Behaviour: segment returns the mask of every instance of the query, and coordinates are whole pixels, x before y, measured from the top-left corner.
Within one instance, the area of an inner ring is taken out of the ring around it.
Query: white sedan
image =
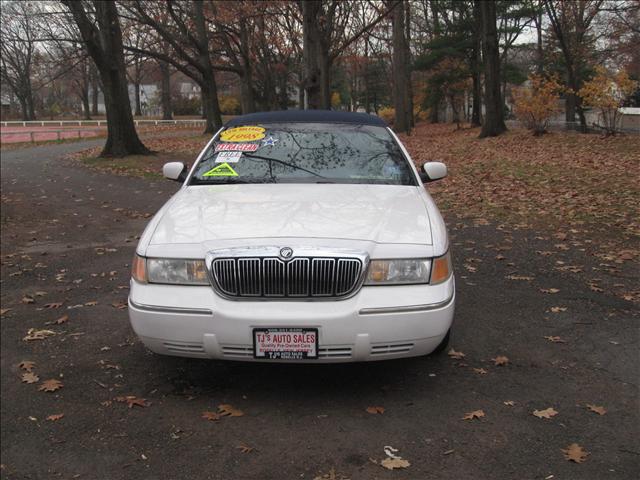
[[[380,118],[364,114],[320,111],[287,111],[251,114],[234,118],[210,140],[191,169],[175,161],[164,166],[165,177],[182,182],[182,187],[153,217],[141,238],[133,261],[129,308],[130,321],[137,335],[148,348],[160,354],[230,360],[292,362],[346,362],[379,360],[426,355],[446,348],[454,314],[455,286],[446,227],[436,205],[422,183],[446,177],[446,166],[436,162],[426,163],[419,173],[401,142]]]

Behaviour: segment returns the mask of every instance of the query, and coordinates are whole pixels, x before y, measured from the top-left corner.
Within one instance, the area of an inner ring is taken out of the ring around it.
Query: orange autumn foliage
[[[620,121],[622,116],[619,109],[623,104],[624,100],[634,92],[639,83],[630,79],[626,71],[622,70],[614,74],[609,73],[604,67],[597,67],[595,76],[583,85],[578,94],[582,99],[583,105],[595,108],[600,111],[600,118],[603,124],[599,126],[605,130],[606,135],[614,135],[618,129]]]
[[[563,88],[559,84],[554,78],[547,78],[537,75],[530,75],[529,80],[530,86],[526,87],[516,88],[513,93],[514,101],[514,109],[516,116],[527,129],[532,130],[535,136],[540,136],[546,132],[550,118],[556,113],[560,111],[559,102],[559,95]]]

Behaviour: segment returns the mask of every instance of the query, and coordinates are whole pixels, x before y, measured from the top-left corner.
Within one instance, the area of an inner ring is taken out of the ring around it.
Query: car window
[[[413,185],[417,184],[414,174],[396,141],[384,127],[364,125],[308,123],[274,124],[264,125],[250,125],[225,129],[211,144],[194,171],[189,184],[245,183],[343,183]]]

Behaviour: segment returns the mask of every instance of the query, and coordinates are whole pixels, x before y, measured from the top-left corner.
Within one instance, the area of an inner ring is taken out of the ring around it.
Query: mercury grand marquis
[[[426,355],[446,349],[454,314],[455,286],[446,227],[436,205],[423,184],[446,177],[446,166],[438,162],[427,162],[418,170],[395,133],[378,117],[366,114],[323,111],[286,111],[243,115],[230,120],[208,143],[191,168],[176,161],[163,166],[164,176],[183,184],[151,220],[140,239],[133,261],[129,306],[130,321],[136,334],[149,349],[159,354],[229,360],[321,363],[381,360]]]

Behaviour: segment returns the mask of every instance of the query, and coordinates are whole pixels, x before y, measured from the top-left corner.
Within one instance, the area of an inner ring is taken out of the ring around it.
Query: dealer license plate
[[[305,328],[253,328],[254,352],[254,358],[269,359],[295,360],[306,359],[316,359],[318,356],[318,330]]]

